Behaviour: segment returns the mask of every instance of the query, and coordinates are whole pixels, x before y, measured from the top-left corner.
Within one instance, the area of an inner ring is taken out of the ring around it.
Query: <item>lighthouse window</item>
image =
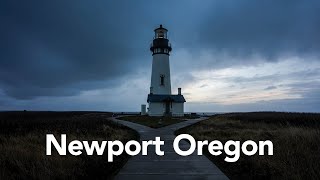
[[[163,33],[164,32],[160,31],[159,36],[161,38],[163,38]]]
[[[159,31],[157,35],[158,35],[158,38],[164,38],[164,32],[163,31]]]
[[[164,86],[164,75],[160,75],[160,85]]]

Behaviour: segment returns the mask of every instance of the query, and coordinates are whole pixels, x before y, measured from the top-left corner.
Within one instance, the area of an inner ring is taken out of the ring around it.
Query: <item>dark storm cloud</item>
[[[88,84],[88,87],[83,86],[78,89],[74,86],[78,83],[102,80],[115,80],[133,71],[132,64],[137,66],[143,62],[136,60],[142,56],[136,53],[136,49],[147,49],[142,42],[147,40],[137,36],[138,33],[145,33],[136,27],[143,28],[143,25],[135,26],[143,17],[143,9],[136,10],[140,4],[129,1],[125,3],[107,2],[102,1],[98,3],[94,4],[88,1],[23,1],[17,2],[13,1],[1,2],[1,29],[0,80],[0,85],[8,95],[18,98],[31,98],[35,96],[69,95],[76,94],[79,90],[97,87],[95,84]]]
[[[199,40],[203,43],[201,46],[218,51],[223,51],[229,54],[245,57],[255,54],[259,54],[270,60],[276,60],[278,56],[287,55],[291,55],[302,56],[308,54],[314,54],[319,55],[320,49],[320,1],[316,0],[300,1],[302,0],[264,0],[260,1],[244,0],[232,0],[228,1],[215,1],[211,6],[211,13],[203,22]]]

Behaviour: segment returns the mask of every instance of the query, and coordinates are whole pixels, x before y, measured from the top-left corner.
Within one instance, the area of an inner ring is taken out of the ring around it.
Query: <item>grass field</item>
[[[173,124],[185,121],[183,118],[165,117],[160,117],[142,116],[122,116],[124,117],[119,117],[118,119],[132,122],[136,123],[153,128],[159,128],[167,126]]]
[[[224,143],[228,140],[239,140],[242,142],[250,139],[256,142],[260,140],[272,140],[274,147],[274,156],[261,156],[257,155],[251,156],[246,156],[242,154],[237,162],[229,163],[224,161],[225,154],[218,156],[213,156],[206,152],[207,157],[213,161],[230,179],[320,179],[320,114],[294,113],[262,112],[256,113],[234,113],[218,115],[189,127],[178,130],[176,134],[186,133],[190,134],[197,140],[219,140]]]
[[[106,119],[112,114],[106,113],[78,112],[0,112],[0,179],[89,179],[108,179],[113,177],[124,164],[128,160],[129,156],[124,153],[122,155],[115,157],[114,162],[110,163],[107,162],[107,148],[103,156],[88,156],[86,155],[74,156],[68,155],[60,157],[54,149],[52,156],[45,156],[45,142],[46,134],[51,133],[55,135],[58,141],[60,141],[60,134],[67,134],[67,141],[76,140],[120,140],[124,142],[140,138],[136,132],[128,128],[112,122]]]

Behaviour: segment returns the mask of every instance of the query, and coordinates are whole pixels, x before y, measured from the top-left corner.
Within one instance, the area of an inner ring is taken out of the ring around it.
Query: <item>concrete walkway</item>
[[[143,156],[140,154],[129,159],[125,166],[123,167],[115,178],[117,180],[155,180],[184,179],[188,180],[195,179],[207,180],[218,179],[228,179],[213,163],[204,156],[199,156],[195,153],[189,156],[181,156],[175,153],[173,146],[173,141],[175,137],[174,132],[179,129],[203,120],[206,118],[201,118],[194,120],[189,120],[157,129],[150,128],[142,125],[126,121],[118,120],[116,118],[112,118],[112,120],[134,129],[140,133],[140,140],[155,140],[155,136],[160,136],[162,140],[166,143],[160,147],[165,153],[164,157],[156,155],[153,148],[148,148],[148,156]],[[189,145],[187,141],[182,141],[179,145],[181,149],[188,149]]]

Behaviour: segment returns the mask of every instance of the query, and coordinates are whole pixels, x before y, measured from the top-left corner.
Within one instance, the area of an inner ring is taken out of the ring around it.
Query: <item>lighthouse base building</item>
[[[184,116],[184,102],[186,102],[182,94],[174,95],[161,95],[149,94],[147,100],[149,105],[149,109],[148,114],[151,116]]]
[[[181,93],[181,88],[178,88],[178,94],[171,94],[170,66],[169,60],[169,56],[172,49],[167,36],[167,30],[160,25],[160,27],[154,30],[155,34],[153,41],[150,47],[150,50],[152,53],[153,58],[152,63],[152,68],[151,81],[150,92],[148,95],[147,101],[149,106],[148,109],[148,116],[184,116],[184,102],[186,102],[185,98]]]

